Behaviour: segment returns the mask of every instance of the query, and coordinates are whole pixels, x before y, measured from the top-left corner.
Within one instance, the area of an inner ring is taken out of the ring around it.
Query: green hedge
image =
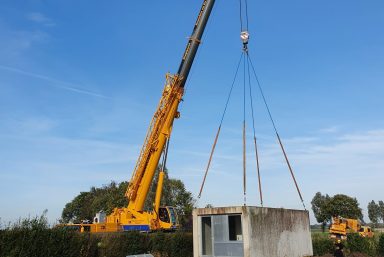
[[[13,257],[41,257],[45,256],[54,257],[60,257],[64,256],[69,257],[85,257],[98,256],[97,241],[87,234],[81,234],[63,229],[41,229],[37,230],[33,229],[19,229],[15,230],[6,230],[0,231],[0,256]]]
[[[132,232],[116,233],[94,234],[85,233],[81,234],[66,227],[49,228],[45,219],[42,217],[33,219],[27,219],[0,231],[0,257],[122,257],[129,255],[147,253],[151,253],[156,257],[193,257],[193,240],[192,233],[185,233],[181,232],[173,233],[146,233]],[[345,250],[347,253],[358,252],[372,256],[384,256],[384,234],[376,235],[375,238],[363,238],[355,234],[350,234],[345,245]],[[313,233],[312,238],[313,248],[315,256],[321,256],[327,254],[332,254],[334,248],[333,243],[328,237],[328,233]]]
[[[353,256],[352,252],[353,253],[360,253],[365,255],[363,256],[380,256],[384,257],[384,234],[378,234],[371,238],[364,238],[360,236],[356,233],[357,234],[348,234],[347,240],[344,244],[345,248],[343,249],[347,256]],[[328,238],[328,233],[312,233],[312,238],[313,250],[314,256],[320,256],[328,254],[333,254],[334,248],[333,241]]]
[[[362,237],[357,233],[353,233],[355,234],[348,234],[347,240],[346,247],[350,252],[357,252],[369,255],[370,256],[377,256],[377,253],[378,243],[375,237],[373,238],[366,238]]]
[[[49,228],[44,212],[40,217],[30,218],[24,219],[4,229],[0,230],[0,257],[123,257],[127,255],[150,253],[157,257],[193,257],[193,239],[191,233],[146,233],[133,232],[111,233],[98,234],[80,233],[68,227],[63,227]]]
[[[379,256],[383,256],[384,257],[384,234],[381,234],[379,237],[378,245],[377,250],[377,252]]]
[[[312,238],[313,252],[314,256],[320,256],[333,253],[334,247],[333,241],[329,239],[328,234],[329,233],[323,233],[319,232],[317,233],[312,233]]]
[[[98,234],[81,234],[77,232],[61,228],[54,229],[42,229],[36,230],[28,229],[6,230],[0,231],[0,257],[11,257],[102,257],[122,257],[128,255],[151,253],[156,256],[167,257],[193,257],[193,243],[192,234],[180,233],[154,233],[150,234],[135,232]]]

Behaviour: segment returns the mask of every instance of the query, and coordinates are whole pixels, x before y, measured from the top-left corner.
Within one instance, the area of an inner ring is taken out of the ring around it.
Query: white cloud
[[[37,118],[33,117],[35,118],[29,118],[25,120],[20,123],[20,129],[25,132],[41,133],[45,133],[48,132],[54,128],[56,124],[55,123],[55,122],[49,119],[43,118]]]
[[[11,30],[1,24],[0,25],[0,29],[3,31],[0,34],[0,55],[3,61],[10,58],[12,61],[14,57],[18,56],[31,48],[34,44],[39,43],[46,42],[49,38],[48,34],[44,32],[38,30],[34,31],[16,30]]]
[[[26,71],[12,67],[1,65],[0,64],[0,69],[3,70],[34,78],[42,80],[49,82],[47,85],[76,93],[83,94],[96,97],[105,98],[111,98],[105,95],[81,88],[77,85],[72,83],[60,80],[43,75],[31,72]]]
[[[329,126],[331,127],[327,127],[319,130],[319,132],[324,133],[336,133],[340,131],[340,127],[338,126]]]
[[[27,19],[34,22],[41,24],[43,24],[45,26],[49,26],[49,27],[57,25],[52,21],[52,20],[41,13],[37,12],[34,12],[27,14]]]

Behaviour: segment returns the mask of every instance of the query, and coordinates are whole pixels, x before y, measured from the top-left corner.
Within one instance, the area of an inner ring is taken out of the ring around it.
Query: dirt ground
[[[347,256],[345,257],[369,257],[369,256],[364,254],[358,253],[353,253]],[[328,255],[319,256],[322,257],[335,257],[331,254],[326,254]]]
[[[348,256],[349,257],[369,257],[369,256],[364,254],[358,253],[353,253]]]

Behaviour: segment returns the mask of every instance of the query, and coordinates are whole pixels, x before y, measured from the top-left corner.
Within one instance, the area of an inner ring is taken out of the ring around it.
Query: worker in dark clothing
[[[335,244],[335,249],[334,256],[337,257],[345,257],[344,253],[343,252],[344,245],[342,244],[341,240],[337,240],[337,242]]]

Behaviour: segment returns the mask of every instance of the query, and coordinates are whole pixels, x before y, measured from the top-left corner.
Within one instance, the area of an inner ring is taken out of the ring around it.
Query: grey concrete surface
[[[210,208],[195,209],[193,213],[194,247],[194,257],[222,257],[226,256],[245,257],[297,257],[312,256],[313,254],[308,211],[272,208],[241,206],[242,207],[232,207]]]

